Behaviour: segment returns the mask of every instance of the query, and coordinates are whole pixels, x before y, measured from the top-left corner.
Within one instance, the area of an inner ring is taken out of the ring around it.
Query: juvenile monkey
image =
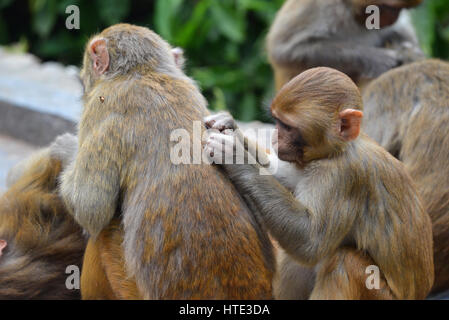
[[[402,64],[424,58],[410,22],[404,14],[398,19],[402,9],[413,7],[419,4],[423,0],[287,0],[277,15],[270,29],[267,39],[267,48],[270,62],[275,72],[276,87],[278,90],[287,82],[298,74],[307,69],[322,66],[332,67],[347,74],[360,86],[389,70]],[[366,8],[370,5],[377,5],[380,11],[380,29],[369,30],[366,26],[367,15]]]
[[[433,223],[435,281],[433,293],[449,288],[449,132],[449,64],[441,61],[433,60],[427,60],[405,66],[389,72],[375,80],[367,87],[364,95],[365,115],[364,131],[398,159],[402,161],[416,184],[426,210],[429,214]]]
[[[243,195],[249,197],[259,211],[267,229],[285,251],[279,272],[279,281],[275,287],[276,298],[289,299],[309,297],[313,299],[422,299],[426,297],[433,283],[432,235],[430,218],[424,210],[412,181],[402,164],[360,131],[362,116],[362,100],[357,86],[346,75],[336,70],[322,67],[308,70],[296,77],[283,87],[273,101],[271,108],[278,132],[273,141],[277,147],[277,154],[272,154],[261,163],[268,163],[267,170],[274,169],[273,162],[279,161],[278,169],[274,174],[279,180],[270,175],[261,175],[259,171],[265,169],[259,164],[224,164],[224,168]],[[239,144],[242,140],[242,134],[238,129],[235,134],[226,130],[236,128],[229,115],[221,114],[205,118],[207,126],[225,132],[211,135],[204,149],[219,163],[223,153],[234,151],[234,137]],[[379,288],[370,290],[366,284],[368,266],[378,266],[380,273]],[[249,156],[255,156],[254,148],[247,147]]]
[[[194,121],[200,121],[207,115],[206,102],[193,81],[182,72],[168,44],[149,29],[120,23],[91,38],[87,44],[81,76],[85,88],[83,112],[79,126],[79,149],[76,159],[62,175],[61,194],[74,217],[91,235],[84,261],[82,280],[82,296],[86,299],[112,298],[151,299],[269,299],[272,295],[273,260],[271,244],[267,236],[230,182],[219,169],[208,165],[173,164],[169,153],[175,143],[170,141],[170,132],[182,128],[189,132],[192,142],[201,143],[201,137],[192,137]]]
[[[76,151],[77,145],[77,139],[70,135],[62,135],[51,146],[40,151],[14,168],[9,176],[9,188],[0,198],[0,300],[5,299],[80,299],[80,290],[69,290],[66,286],[66,281],[70,274],[66,274],[66,268],[72,264],[81,268],[86,242],[79,226],[68,213],[58,194],[57,182],[59,174]]]

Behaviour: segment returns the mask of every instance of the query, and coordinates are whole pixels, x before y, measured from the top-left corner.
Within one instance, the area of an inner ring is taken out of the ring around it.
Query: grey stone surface
[[[41,64],[39,60],[30,54],[11,54],[0,48],[0,133],[18,138],[36,145],[45,145],[52,141],[55,136],[67,132],[74,132],[75,124],[81,113],[81,96],[82,92],[81,85],[78,79],[78,69],[72,66],[66,67],[60,64],[50,62]]]
[[[67,132],[75,132],[75,124],[78,120],[82,109],[81,101],[82,89],[78,77],[79,69],[73,66],[66,67],[60,64],[52,62],[42,63],[35,57],[29,54],[11,54],[0,47],[0,133],[21,139],[34,145],[43,146],[49,144],[57,135]],[[241,124],[242,128],[269,128],[269,126],[259,122],[254,122],[245,124]],[[256,137],[264,145],[268,144],[269,139],[266,132]]]
[[[78,77],[79,69],[72,66],[66,67],[57,63],[49,62],[41,64],[39,60],[30,54],[11,54],[0,48],[0,100],[8,102],[11,104],[22,106],[36,111],[61,117],[69,120],[76,121],[80,114],[82,89]]]
[[[0,193],[4,191],[5,187],[6,177],[9,170],[11,168],[17,163],[24,158],[30,155],[37,148],[33,146],[12,138],[0,135]]]

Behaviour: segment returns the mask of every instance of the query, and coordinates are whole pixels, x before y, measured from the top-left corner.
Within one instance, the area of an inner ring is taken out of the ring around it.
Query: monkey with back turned
[[[88,41],[81,76],[85,91],[83,99],[84,107],[79,127],[79,150],[75,160],[62,175],[61,194],[72,215],[91,235],[84,261],[81,288],[83,299],[115,298],[146,299],[269,299],[272,295],[273,258],[271,244],[266,233],[225,176],[218,168],[207,165],[173,164],[170,158],[171,147],[170,132],[183,127],[192,136],[193,121],[201,121],[208,113],[205,100],[192,80],[186,76],[176,62],[169,45],[150,29],[124,24],[110,27]],[[192,141],[200,142],[201,137],[193,137]]]
[[[432,292],[436,293],[449,288],[449,147],[449,63],[437,60],[426,60],[401,67],[384,74],[367,86],[363,96],[365,107],[365,114],[364,131],[404,164],[416,185],[426,210],[432,219],[433,227],[435,275],[435,282]]]

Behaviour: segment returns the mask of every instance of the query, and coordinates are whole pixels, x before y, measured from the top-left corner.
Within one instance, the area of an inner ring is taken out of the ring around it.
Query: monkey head
[[[136,74],[152,71],[164,74],[178,74],[184,62],[183,50],[179,48],[172,49],[170,45],[155,33],[147,28],[126,24],[117,24],[106,29],[98,35],[94,36],[88,41],[83,60],[83,66],[80,75],[85,92],[89,92],[99,79],[111,79],[115,77],[123,76],[132,72]]]
[[[366,13],[366,8],[371,5],[379,6],[380,14],[380,27],[382,28],[387,27],[395,23],[398,19],[402,9],[406,8],[410,8],[418,6],[423,0],[351,0],[354,13],[355,17],[360,23],[364,25],[367,18],[369,14]]]
[[[356,85],[348,76],[334,69],[322,67],[307,70],[294,78],[283,87],[275,97],[271,106],[271,112],[276,122],[276,127],[278,134],[273,136],[273,144],[278,153],[278,157],[282,160],[296,163],[302,167],[311,161],[329,157],[341,151],[348,142],[357,138],[360,132],[361,120],[363,116],[362,109],[363,105],[360,93]]]

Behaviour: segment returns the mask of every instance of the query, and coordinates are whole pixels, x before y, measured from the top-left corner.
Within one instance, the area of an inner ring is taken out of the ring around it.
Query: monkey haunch
[[[79,290],[69,290],[66,286],[66,268],[70,265],[81,267],[82,259],[86,243],[81,229],[68,213],[62,201],[58,196],[57,181],[70,150],[76,149],[76,138],[69,136],[65,136],[52,146],[37,153],[13,169],[8,178],[10,189],[0,197],[0,247],[6,245],[0,252],[0,299],[80,299]]]
[[[389,72],[377,79],[367,87],[364,96],[366,122],[363,129],[392,154],[404,163],[416,185],[422,199],[423,203],[433,222],[435,278],[434,292],[449,288],[449,132],[449,63],[434,60],[429,60],[408,65]]]
[[[411,179],[402,164],[364,134],[359,134],[362,116],[362,100],[355,84],[343,73],[327,68],[315,68],[300,74],[283,87],[272,103],[271,110],[277,124],[278,138],[272,142],[278,146],[278,152],[269,156],[271,163],[279,162],[274,173],[278,181],[270,175],[259,175],[260,165],[239,164],[223,165],[243,195],[249,197],[259,211],[269,231],[287,253],[282,256],[275,291],[276,297],[289,299],[309,297],[313,299],[421,299],[426,297],[433,283],[433,269],[431,223],[430,218],[424,210]],[[212,151],[214,159],[219,159],[226,148],[231,148],[234,137],[224,134],[215,134],[207,141],[206,149]],[[366,268],[375,264],[381,272],[378,289],[369,290],[366,285]],[[220,115],[205,119],[208,126],[218,129],[225,122]],[[238,129],[235,134],[240,142],[244,138]]]
[[[360,0],[287,0],[278,13],[270,29],[267,39],[267,47],[270,61],[275,72],[277,90],[281,88],[285,83],[304,70],[314,67],[325,66],[335,68],[349,75],[359,86],[387,71],[402,64],[424,58],[423,54],[418,45],[418,41],[411,25],[400,21],[396,23],[401,9],[415,6],[419,4],[422,0],[374,0],[370,1]],[[375,5],[380,6],[380,30],[368,30],[365,25],[365,10],[368,5]]]
[[[269,240],[230,182],[219,169],[206,165],[173,165],[170,160],[170,132],[183,127],[191,134],[193,121],[202,119],[208,113],[205,100],[191,79],[187,77],[179,67],[169,45],[153,32],[145,28],[122,24],[108,28],[88,42],[81,77],[85,88],[83,113],[79,127],[79,151],[75,161],[63,175],[61,193],[76,220],[92,235],[85,257],[82,284],[82,298],[132,298],[167,299],[213,298],[224,299],[262,299],[271,297],[272,261],[272,250]],[[113,218],[120,211],[123,225]]]

